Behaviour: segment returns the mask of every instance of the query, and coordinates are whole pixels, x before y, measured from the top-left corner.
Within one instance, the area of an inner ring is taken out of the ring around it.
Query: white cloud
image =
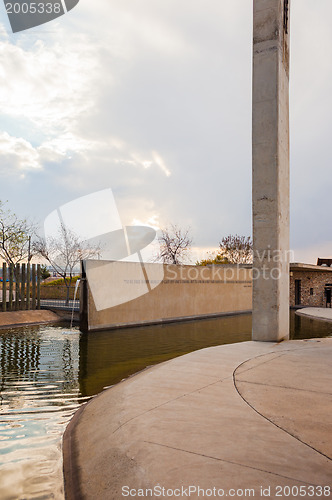
[[[29,135],[30,129],[34,129],[39,147],[48,152],[44,158],[49,158],[52,149],[60,160],[59,154],[65,156],[67,151],[81,149],[82,138],[75,133],[75,124],[81,115],[87,111],[93,105],[96,68],[98,61],[96,47],[92,47],[87,36],[69,34],[65,38],[67,42],[64,47],[56,36],[51,36],[46,42],[37,38],[33,43],[25,44],[20,41],[13,43],[9,37],[3,38],[0,42],[1,74],[0,81],[1,85],[0,112],[3,117],[9,119],[13,122],[11,133],[16,135],[17,131],[21,131],[20,123],[23,121],[30,126],[25,132]]]
[[[4,132],[0,134],[1,167],[1,172],[11,176],[14,171],[21,171],[33,169],[41,169],[40,157],[37,150],[27,141],[25,139],[13,137]]]
[[[158,214],[154,214],[145,219],[144,221],[139,219],[135,218],[131,221],[131,225],[136,226],[147,226],[151,227],[157,231],[160,229],[159,220],[159,218]]]
[[[153,158],[155,162],[165,174],[168,178],[171,174],[171,173],[169,169],[167,167],[162,157],[155,151],[153,151],[152,154]]]
[[[25,196],[39,203],[29,205],[36,214],[51,211],[57,206],[76,197],[107,187],[112,187],[128,224],[134,218],[145,221],[152,217],[191,227],[197,247],[214,247],[223,236],[230,233],[249,234],[251,230],[251,47],[252,2],[247,0],[166,1],[144,0],[127,4],[121,0],[82,2],[68,14],[42,28],[13,36],[0,35],[0,82],[2,87],[0,108],[7,147],[0,152],[1,173],[25,172],[25,194],[18,200],[13,186],[13,202],[26,206]],[[293,0],[291,17],[292,51],[291,61],[292,241],[295,248],[306,248],[309,239],[322,243],[329,241],[330,213],[330,140],[332,97],[330,90],[332,71],[330,18],[332,14],[331,1]],[[52,195],[39,198],[36,194],[51,189]]]

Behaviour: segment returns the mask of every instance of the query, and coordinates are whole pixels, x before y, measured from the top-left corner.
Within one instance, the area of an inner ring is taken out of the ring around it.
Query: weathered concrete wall
[[[252,293],[251,270],[249,266],[211,266],[207,267],[195,266],[182,266],[151,264],[145,264],[147,270],[145,274],[151,276],[158,276],[161,281],[153,288],[147,285],[148,280],[136,278],[141,274],[141,263],[86,261],[85,269],[89,282],[85,293],[82,285],[81,298],[82,302],[81,327],[82,331],[98,330],[127,325],[134,325],[174,320],[182,318],[191,318],[243,311],[250,311],[252,307]],[[91,274],[89,270],[95,271],[95,266],[98,266],[98,274]],[[95,275],[98,279],[96,288],[92,282]],[[107,302],[113,307],[104,307]],[[97,288],[97,294],[91,292]],[[104,275],[104,279],[99,278]]]
[[[276,341],[289,336],[289,265],[288,261],[289,237],[289,33],[288,18],[289,3],[284,0],[254,0],[253,59],[253,123],[252,142],[253,164],[253,217],[254,267],[257,278],[253,286],[253,340],[266,341]]]

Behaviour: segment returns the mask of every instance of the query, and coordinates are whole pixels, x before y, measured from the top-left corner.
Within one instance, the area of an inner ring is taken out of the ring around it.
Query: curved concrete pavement
[[[225,497],[288,498],[331,498],[332,474],[332,339],[316,339],[307,341],[292,341],[279,344],[251,342],[221,346],[197,351],[151,368],[103,392],[77,412],[67,428],[64,438],[64,468],[67,499],[108,500],[125,498],[130,488],[138,495],[146,492],[139,489],[153,489],[143,498],[158,498],[162,487],[170,490],[167,498],[179,497],[203,498],[197,488],[214,490],[216,498],[223,491]],[[320,487],[326,487],[325,494],[320,495]]]
[[[308,307],[297,310],[296,313],[297,315],[309,317],[315,319],[317,319],[327,321],[332,321],[332,308],[325,308]]]

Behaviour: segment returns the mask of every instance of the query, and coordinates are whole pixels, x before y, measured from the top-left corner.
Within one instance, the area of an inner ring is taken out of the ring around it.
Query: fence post
[[[37,266],[37,309],[40,309],[40,293],[41,275],[41,267],[39,263]]]
[[[7,288],[6,284],[7,276],[7,272],[6,263],[3,263],[3,270],[2,275],[3,279],[2,292],[2,311],[5,312],[6,312],[7,299]]]
[[[13,305],[13,276],[14,272],[13,271],[13,265],[12,262],[9,266],[9,308],[8,306],[9,311],[12,311]]]
[[[25,301],[26,283],[26,265],[24,264],[22,264],[22,271],[21,290],[21,301],[20,308],[21,310],[25,309],[26,305],[25,306]]]
[[[80,293],[80,313],[79,320],[80,328],[79,326],[81,332],[86,333],[89,331],[89,324],[88,307],[89,293],[87,280],[86,276],[85,265],[85,261],[81,261],[81,270]]]
[[[30,308],[30,263],[28,263],[27,266],[27,272],[26,283],[27,281],[26,292],[27,300],[26,305],[26,309],[29,310]]]
[[[18,264],[16,264],[15,269],[15,309],[16,311],[19,310],[20,302],[20,265]]]
[[[31,309],[36,309],[36,265],[34,264],[32,264],[32,304]]]

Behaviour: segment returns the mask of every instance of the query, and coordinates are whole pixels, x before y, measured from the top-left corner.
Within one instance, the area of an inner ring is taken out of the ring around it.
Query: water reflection
[[[0,330],[0,470],[1,500],[63,498],[61,439],[67,423],[80,404],[103,389],[148,366],[161,362],[197,349],[224,344],[251,340],[251,315],[242,315],[211,320],[92,333],[84,336],[77,330],[73,332],[63,327],[45,326]],[[332,336],[332,324],[297,316],[291,313],[291,338],[295,339],[328,336]]]
[[[183,323],[116,330],[108,332],[94,332],[88,335],[82,335],[80,339],[80,351],[79,374],[80,391],[82,395],[90,396],[99,392],[106,386],[119,382],[124,378],[143,369],[148,366],[176,357],[195,350],[218,345],[251,340],[251,315],[240,315],[237,316]]]
[[[124,378],[146,367],[184,354],[197,349],[224,344],[251,340],[252,321],[250,314],[201,321],[117,330],[109,332],[95,332],[88,335],[81,336],[80,343],[79,381],[81,394],[87,396],[100,392],[105,386],[119,382]],[[299,339],[332,336],[332,323],[323,322],[296,315],[292,310],[290,316],[290,339]]]
[[[36,374],[39,366],[40,354],[40,340],[37,335],[31,340],[24,337],[18,337],[10,335],[1,337],[0,352],[0,362],[1,374],[5,375],[9,378],[12,374],[16,377],[27,376],[30,380],[34,380]],[[1,379],[1,388],[5,381],[3,377]]]
[[[61,437],[69,419],[77,408],[81,400],[78,381],[79,335],[78,330],[74,335],[65,333],[62,327],[27,327],[0,331],[0,471],[1,499],[46,498],[63,499],[61,448]]]
[[[298,315],[291,311],[290,322],[290,339],[303,339],[325,337],[332,336],[332,323],[314,319],[307,317]]]

